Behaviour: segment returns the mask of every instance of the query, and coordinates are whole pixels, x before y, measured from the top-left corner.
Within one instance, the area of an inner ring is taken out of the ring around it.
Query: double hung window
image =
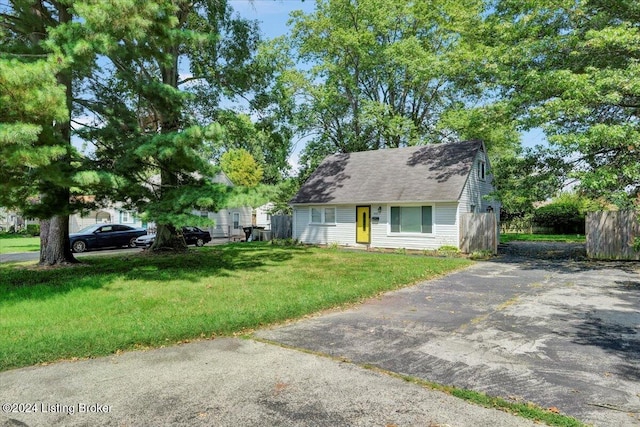
[[[336,224],[336,208],[332,207],[311,207],[311,223],[320,224]]]

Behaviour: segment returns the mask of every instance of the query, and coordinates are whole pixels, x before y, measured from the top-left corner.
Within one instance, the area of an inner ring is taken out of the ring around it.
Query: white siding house
[[[254,225],[258,227],[263,227],[267,230],[271,230],[271,216],[270,212],[274,207],[274,203],[268,203],[255,209],[254,214]]]
[[[131,210],[127,210],[120,207],[106,207],[101,209],[73,214],[69,216],[69,225],[70,233],[75,233],[88,226],[97,224],[106,223],[121,224],[128,225],[132,227],[146,227],[138,216],[136,212]]]
[[[461,242],[459,219],[461,214],[492,212],[499,216],[499,203],[485,198],[493,189],[489,163],[483,143],[478,140],[465,142],[332,155],[326,158],[300,189],[291,202],[293,209],[293,237],[305,243],[389,248],[424,249],[437,249],[444,245],[459,247]]]
[[[201,211],[195,211],[194,213],[198,214],[202,217],[210,218],[216,224],[207,228],[213,238],[240,238],[244,237],[244,233],[242,227],[251,225],[252,219],[252,207],[239,207],[235,208],[223,209],[217,212]]]

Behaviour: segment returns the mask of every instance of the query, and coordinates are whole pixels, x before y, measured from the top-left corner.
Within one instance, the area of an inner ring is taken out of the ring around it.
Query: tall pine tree
[[[108,54],[109,64],[103,67],[101,75],[87,82],[94,98],[83,104],[96,114],[96,123],[81,134],[95,145],[93,158],[99,170],[82,176],[86,185],[93,185],[99,198],[121,201],[143,213],[146,219],[156,223],[157,235],[152,249],[185,249],[186,245],[179,232],[181,226],[201,223],[203,219],[191,214],[195,207],[217,210],[223,206],[230,195],[230,189],[212,180],[220,169],[211,164],[210,160],[223,135],[222,128],[215,122],[221,98],[245,94],[256,87],[253,59],[258,40],[256,24],[233,16],[226,1],[216,0],[190,1],[168,0],[159,2],[155,22],[141,35],[120,38]]]

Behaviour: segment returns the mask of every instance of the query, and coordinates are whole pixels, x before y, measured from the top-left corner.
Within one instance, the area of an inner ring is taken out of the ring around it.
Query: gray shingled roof
[[[474,140],[462,142],[410,147],[331,155],[324,159],[316,170],[303,185],[291,201],[292,204],[344,204],[435,201],[457,201],[467,180],[477,153],[483,142]]]

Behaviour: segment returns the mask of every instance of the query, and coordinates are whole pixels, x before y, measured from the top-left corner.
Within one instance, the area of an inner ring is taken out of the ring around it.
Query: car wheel
[[[84,241],[80,240],[73,242],[72,248],[74,252],[79,253],[84,252],[86,249],[86,244]]]
[[[137,238],[138,237],[134,237],[130,239],[128,247],[129,246],[130,248],[134,248],[136,247],[136,243],[135,242]]]
[[[197,247],[201,247],[204,246],[204,240],[202,238],[198,238],[196,241],[196,245]]]

